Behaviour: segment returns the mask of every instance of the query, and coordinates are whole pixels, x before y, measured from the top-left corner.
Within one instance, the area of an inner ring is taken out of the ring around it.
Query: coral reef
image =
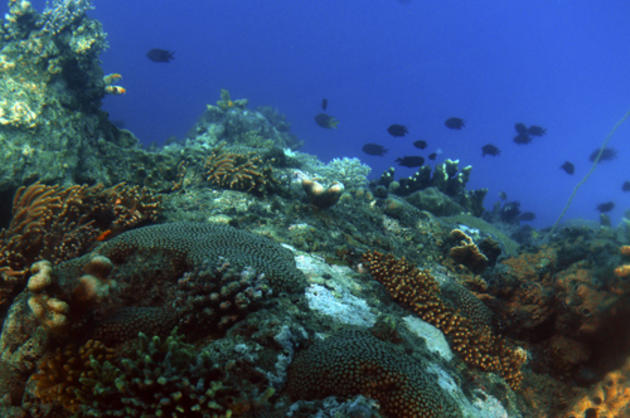
[[[401,352],[394,346],[377,339],[367,332],[348,331],[314,343],[304,351],[300,352],[289,368],[288,390],[293,399],[320,399],[333,395],[348,397],[361,394],[377,400],[383,413],[391,417],[444,417],[457,416],[457,409],[448,398],[441,393],[437,386],[437,382],[424,371],[425,366],[416,359]]]

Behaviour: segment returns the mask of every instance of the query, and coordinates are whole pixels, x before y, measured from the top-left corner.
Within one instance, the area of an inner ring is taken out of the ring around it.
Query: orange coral
[[[518,388],[522,379],[521,367],[526,360],[527,356],[524,350],[512,347],[506,339],[494,334],[488,326],[474,326],[470,320],[446,305],[440,298],[440,291],[436,281],[428,272],[419,270],[403,258],[399,260],[392,256],[373,251],[363,255],[369,270],[373,277],[385,286],[394,299],[417,314],[424,320],[439,328],[450,340],[452,349],[459,353],[465,362],[486,371],[499,372],[513,388]]]
[[[572,406],[565,412],[564,417],[569,418],[575,418],[588,416],[597,417],[617,417],[630,416],[630,358],[628,358],[625,363],[620,369],[609,372],[603,379],[592,387],[587,394],[582,396],[575,400]]]

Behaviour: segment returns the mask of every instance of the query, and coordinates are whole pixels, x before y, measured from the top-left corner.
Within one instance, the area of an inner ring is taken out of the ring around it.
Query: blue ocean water
[[[583,0],[474,1],[373,0],[368,3],[356,0],[307,2],[238,0],[138,1],[96,1],[92,15],[103,23],[111,47],[102,56],[104,72],[121,72],[127,95],[106,98],[104,106],[113,120],[121,121],[146,144],[163,144],[168,137],[184,138],[207,104],[217,101],[220,88],[228,88],[234,98],[247,97],[251,107],[270,104],[286,115],[295,134],[306,143],[302,149],[326,160],[343,156],[357,156],[372,167],[375,178],[399,157],[442,151],[436,163],[448,157],[473,166],[469,188],[489,188],[486,204],[489,208],[504,191],[510,200],[520,200],[522,210],[536,212],[535,227],[550,226],[560,213],[575,184],[586,174],[591,165],[588,159],[618,119],[630,108],[629,46],[630,42],[630,3],[622,0],[599,1]],[[630,122],[619,129],[609,144],[619,152],[615,161],[602,162],[577,195],[566,217],[598,220],[597,204],[607,201],[616,202],[610,218],[616,223],[630,206],[630,194],[622,192],[621,184],[628,179]],[[527,146],[513,143],[515,122],[544,126],[548,133]],[[328,98],[328,112],[340,121],[338,129],[324,130],[313,121],[323,97]],[[167,64],[153,63],[144,56],[151,47],[175,50],[175,60]],[[360,149],[365,142],[378,142],[390,150],[384,157],[365,155]],[[409,134],[402,138],[391,138],[385,129],[394,122],[408,126]],[[467,125],[460,131],[446,129],[443,121],[452,116],[462,117]],[[492,142],[502,150],[498,157],[481,156],[481,145]],[[559,168],[567,159],[576,166],[572,177]],[[424,151],[413,148],[412,141],[424,138],[430,146]],[[413,175],[414,169],[398,167],[397,176]]]

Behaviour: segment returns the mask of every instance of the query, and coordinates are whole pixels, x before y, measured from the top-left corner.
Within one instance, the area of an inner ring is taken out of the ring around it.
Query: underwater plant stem
[[[553,225],[548,235],[549,238],[554,232],[570,206],[578,190],[588,179],[594,171],[608,143],[616,131],[630,116],[630,109],[623,116],[613,127],[605,138],[593,163],[590,169],[584,177],[577,183],[560,215]]]

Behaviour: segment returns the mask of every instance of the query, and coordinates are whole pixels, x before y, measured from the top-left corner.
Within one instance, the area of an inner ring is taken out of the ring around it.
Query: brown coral
[[[266,191],[273,181],[271,174],[271,167],[263,161],[262,157],[253,152],[243,153],[229,152],[224,149],[225,144],[221,144],[215,148],[207,159],[205,165],[207,180],[214,186],[223,188],[257,193],[262,194]]]
[[[449,253],[450,257],[458,263],[467,266],[473,273],[480,273],[488,266],[488,258],[484,255],[471,237],[460,229],[453,229],[449,235],[450,240],[456,241],[456,244],[450,248]]]
[[[404,259],[397,259],[391,255],[384,255],[375,251],[364,254],[364,258],[373,277],[385,286],[394,299],[417,314],[424,320],[439,328],[449,339],[453,350],[459,353],[466,363],[486,371],[498,372],[514,388],[518,388],[522,379],[521,367],[526,360],[527,356],[524,350],[512,347],[506,339],[493,333],[489,326],[477,326],[469,319],[445,304],[441,299],[437,282],[428,272],[419,270]]]

